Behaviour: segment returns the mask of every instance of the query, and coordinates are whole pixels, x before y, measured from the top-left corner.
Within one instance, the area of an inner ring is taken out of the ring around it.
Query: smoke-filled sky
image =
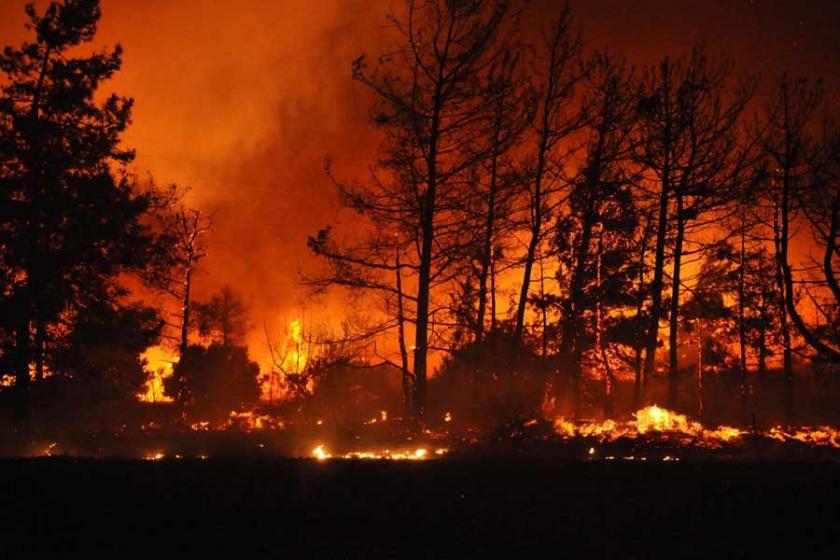
[[[137,150],[136,171],[153,175],[159,183],[175,182],[191,187],[190,203],[215,213],[215,229],[204,273],[196,280],[200,295],[226,282],[238,286],[253,310],[255,325],[297,315],[302,292],[297,286],[298,269],[314,266],[305,246],[306,236],[336,219],[335,189],[323,173],[323,157],[330,155],[340,176],[361,178],[375,151],[377,138],[367,126],[368,99],[362,87],[350,79],[350,60],[362,52],[378,53],[385,37],[385,13],[400,0],[102,0],[103,15],[97,45],[121,43],[125,50],[124,67],[108,88],[136,99],[133,123],[125,142]],[[832,96],[840,83],[840,2],[829,0],[581,0],[571,3],[588,48],[608,48],[639,64],[652,62],[667,52],[678,55],[702,40],[714,51],[725,51],[742,71],[771,78],[781,71],[823,77]],[[0,0],[0,44],[19,43],[25,36],[24,0]],[[529,35],[561,9],[560,1],[534,0],[524,25]]]

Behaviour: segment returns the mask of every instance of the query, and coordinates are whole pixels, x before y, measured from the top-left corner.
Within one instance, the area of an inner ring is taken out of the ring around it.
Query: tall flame
[[[164,387],[164,380],[172,375],[173,371],[173,366],[176,360],[171,353],[159,346],[155,346],[146,350],[140,357],[145,361],[148,375],[144,388],[141,392],[136,395],[138,399],[143,402],[172,402],[173,398],[165,394]]]
[[[306,367],[307,358],[304,350],[303,337],[303,326],[300,319],[294,319],[289,324],[287,338],[288,350],[283,365],[285,370],[295,373],[300,373]]]

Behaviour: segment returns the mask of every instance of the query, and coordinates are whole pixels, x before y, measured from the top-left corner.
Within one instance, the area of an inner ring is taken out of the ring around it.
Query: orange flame
[[[146,362],[146,369],[148,374],[143,391],[136,395],[139,401],[152,403],[157,402],[173,402],[173,398],[165,394],[164,385],[164,380],[172,375],[174,364],[177,360],[172,354],[159,346],[155,346],[146,350],[140,357]]]
[[[618,422],[610,419],[599,423],[590,422],[578,424],[561,417],[555,420],[554,427],[557,434],[564,437],[595,437],[602,441],[613,441],[620,438],[632,438],[651,433],[671,434],[696,440],[699,445],[715,448],[741,437],[746,433],[736,427],[722,426],[712,430],[706,428],[697,421],[690,420],[686,416],[655,405],[638,410],[634,415],[634,419],[626,422]]]
[[[380,450],[371,450],[351,451],[340,455],[334,456],[326,449],[324,445],[318,445],[313,450],[311,456],[315,459],[321,461],[329,459],[360,460],[394,460],[399,461],[403,460],[414,461],[426,460],[432,458],[427,448],[421,447],[415,449],[401,450],[393,450],[388,449]],[[448,452],[448,448],[439,448],[434,451],[434,455],[440,457],[444,455]]]

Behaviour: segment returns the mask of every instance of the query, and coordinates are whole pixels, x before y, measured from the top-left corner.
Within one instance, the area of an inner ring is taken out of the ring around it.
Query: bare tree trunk
[[[542,196],[540,183],[542,179],[538,179],[533,202],[533,222],[530,233],[531,237],[529,243],[525,259],[525,263],[519,298],[517,307],[516,318],[514,333],[514,340],[517,345],[521,344],[524,328],[524,320],[533,266],[538,246],[540,242],[542,233]]]
[[[826,239],[826,245],[823,260],[823,272],[827,283],[837,303],[840,304],[840,285],[835,277],[832,263],[835,256],[838,252],[837,240],[840,233],[840,190],[839,188],[832,202],[830,223]]]
[[[698,354],[696,390],[698,405],[698,418],[702,421],[704,414],[704,383],[703,341],[702,320],[698,318],[696,320],[696,324],[698,340]]]
[[[566,74],[577,54],[579,46],[575,41],[566,43],[570,16],[567,8],[560,19],[549,44],[549,58],[545,91],[543,95],[538,139],[536,167],[534,171],[534,189],[531,194],[530,207],[530,238],[524,264],[524,268],[517,308],[514,333],[514,343],[520,345],[523,335],[525,313],[534,261],[543,232],[545,194],[543,185],[550,150],[562,134],[557,128],[556,117],[557,108],[571,95],[572,87],[576,80]]]
[[[742,202],[740,221],[740,261],[738,287],[738,320],[739,338],[740,364],[740,381],[741,411],[742,419],[746,420],[746,413],[749,406],[749,398],[750,392],[748,384],[747,369],[747,354],[746,350],[747,346],[745,316],[745,305],[746,251],[746,219],[745,215],[746,209]]]
[[[417,312],[414,359],[414,388],[413,403],[416,420],[423,421],[426,404],[427,360],[428,350],[428,332],[430,301],[430,289],[437,180],[437,138],[440,114],[440,90],[435,93],[438,99],[435,105],[431,128],[429,153],[427,157],[428,167],[428,177],[427,190],[423,199],[422,212],[422,238],[419,267],[417,301]]]
[[[818,354],[835,363],[840,363],[840,351],[839,351],[824,343],[815,335],[799,313],[795,299],[793,275],[788,256],[788,247],[790,235],[790,210],[791,184],[790,171],[788,166],[784,166],[784,174],[782,188],[782,197],[780,213],[781,222],[779,262],[781,269],[785,292],[784,303],[791,320],[797,331]],[[829,272],[831,258],[829,256]],[[833,278],[833,274],[828,276]]]
[[[541,354],[544,359],[547,355],[548,336],[547,325],[547,306],[545,300],[545,281],[544,260],[541,254],[539,259],[540,269],[540,296],[542,304],[541,315],[542,324],[541,339]]]
[[[767,313],[767,306],[766,295],[763,294],[759,310],[759,331],[757,337],[758,356],[757,371],[757,375],[762,378],[766,373],[766,362],[768,351],[766,340],[766,327],[770,319]]]
[[[31,348],[30,321],[25,305],[22,305],[16,323],[16,341],[14,359],[15,387],[15,418],[18,429],[27,429],[29,418],[29,400],[30,376],[29,367],[31,359]],[[28,291],[28,287],[24,287],[23,292]]]
[[[46,331],[44,320],[39,318],[35,323],[34,351],[35,373],[35,381],[40,382],[44,380]]]
[[[582,233],[576,256],[575,265],[569,295],[564,306],[564,322],[560,353],[567,361],[567,365],[571,372],[572,380],[573,397],[575,405],[575,414],[579,413],[580,395],[580,379],[582,374],[581,363],[583,353],[579,340],[582,327],[580,323],[580,315],[582,304],[584,278],[589,254],[593,227],[592,212],[589,208],[582,224]]]
[[[15,310],[17,315],[15,323],[15,350],[12,363],[15,380],[15,419],[18,429],[29,430],[29,391],[31,383],[30,366],[33,356],[33,348],[31,332],[33,322],[36,318],[35,311],[39,285],[34,277],[36,267],[32,261],[37,255],[37,238],[43,233],[38,230],[40,225],[32,215],[29,224],[30,232],[28,241],[29,247],[24,273],[25,279],[19,293],[20,301]],[[38,198],[43,175],[41,157],[42,146],[39,141],[31,141],[29,148],[29,158],[26,183],[26,187],[29,192],[29,204],[34,208]],[[29,117],[31,128],[36,129],[40,119],[41,99],[44,94],[45,82],[53,51],[51,46],[47,46],[41,61],[37,82],[33,90]]]
[[[787,299],[793,295],[787,292],[781,261],[783,260],[782,229],[780,223],[780,207],[776,199],[774,211],[774,242],[776,261],[776,281],[781,302],[779,314],[780,327],[783,339],[783,362],[785,391],[784,404],[784,411],[786,420],[789,424],[793,422],[794,408],[792,357],[790,329],[787,318]]]
[[[667,177],[663,178],[662,189],[660,195],[653,278],[651,282],[651,303],[649,323],[647,330],[647,337],[645,349],[645,357],[643,373],[643,381],[649,380],[653,374],[655,367],[655,357],[657,345],[659,326],[659,320],[662,308],[662,294],[664,274],[665,250],[665,244],[667,235],[668,219],[669,186]]]
[[[490,275],[491,293],[491,331],[496,331],[497,327],[497,306],[496,297],[497,293],[496,280],[496,266],[495,255],[491,255]]]
[[[479,297],[476,327],[476,340],[482,340],[484,335],[488,288],[487,284],[490,271],[495,230],[496,199],[497,193],[497,169],[499,153],[500,117],[497,116],[495,122],[493,144],[490,169],[490,184],[488,196],[484,235],[481,256],[482,260],[479,281]]]
[[[677,404],[678,385],[679,375],[678,350],[679,319],[680,305],[681,262],[685,230],[683,216],[683,206],[682,195],[678,192],[676,196],[677,206],[677,229],[673,252],[673,267],[670,311],[669,316],[669,365],[668,388],[668,403],[670,408],[675,409]]]
[[[601,227],[597,243],[596,282],[596,288],[598,295],[596,306],[596,323],[595,328],[596,340],[595,345],[602,363],[604,380],[604,402],[603,413],[605,418],[609,418],[613,415],[614,407],[614,394],[615,380],[609,360],[604,340],[602,288],[601,289],[603,272],[602,267],[603,245],[603,227]]]
[[[188,337],[191,307],[191,291],[192,269],[193,259],[191,251],[188,254],[182,282],[182,307],[180,331],[179,344],[179,354],[182,358],[186,352],[189,341]]]
[[[191,307],[191,289],[192,267],[192,254],[190,250],[187,260],[182,281],[182,302],[181,319],[179,343],[179,359],[183,359],[187,351],[189,340],[189,327]],[[178,392],[176,396],[177,402],[183,407],[186,403],[186,388],[182,378],[178,385]]]
[[[643,313],[645,300],[644,281],[645,259],[647,246],[648,232],[647,227],[640,246],[638,278],[638,296],[636,308],[636,318],[637,328],[635,345],[634,368],[634,398],[633,402],[634,410],[638,410],[641,406],[643,397],[642,393],[643,385],[642,368],[643,350],[645,341]]]
[[[398,319],[398,342],[400,351],[403,395],[406,409],[410,409],[412,396],[411,389],[411,376],[409,370],[408,356],[405,337],[405,319],[402,284],[401,269],[401,264],[399,248],[396,249],[396,265],[395,269],[396,277]]]
[[[647,341],[645,350],[644,375],[645,381],[651,378],[655,368],[656,351],[659,327],[659,320],[662,309],[662,294],[664,274],[665,252],[665,247],[668,230],[668,210],[671,185],[671,137],[672,131],[671,112],[670,67],[667,62],[663,66],[663,94],[662,99],[666,106],[662,109],[666,115],[662,143],[663,159],[657,228],[657,234],[655,252],[654,271],[651,286],[651,314],[647,332]]]

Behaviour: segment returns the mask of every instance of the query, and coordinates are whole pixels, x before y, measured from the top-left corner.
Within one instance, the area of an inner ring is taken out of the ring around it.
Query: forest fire
[[[485,556],[481,548],[420,550],[431,536],[479,534],[486,549],[500,536],[581,557],[646,557],[659,544],[667,557],[742,557],[776,533],[794,543],[792,557],[822,557],[803,547],[837,535],[840,469],[840,118],[837,58],[832,55],[840,3],[749,2],[718,11],[701,2],[590,0],[581,10],[545,0],[410,0],[250,2],[101,2],[97,0],[11,0],[0,3],[0,482],[0,557],[38,556],[37,544],[100,543],[118,533],[159,548],[174,526],[181,541],[164,552],[199,558],[196,542],[223,556],[249,557],[248,542],[263,555],[368,557],[395,544],[421,556]],[[761,533],[745,531],[744,519],[758,519]],[[816,520],[792,527],[803,510]],[[798,507],[804,492],[819,506]],[[95,552],[126,550],[111,542]]]

